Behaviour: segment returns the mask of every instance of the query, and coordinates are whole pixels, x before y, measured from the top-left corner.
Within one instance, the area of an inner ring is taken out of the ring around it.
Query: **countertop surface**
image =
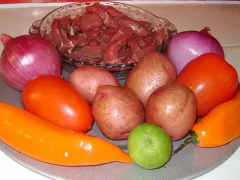
[[[151,5],[145,4],[141,6],[157,15],[168,19],[175,24],[179,32],[185,30],[199,30],[206,26],[210,27],[213,35],[217,38],[224,47],[227,60],[235,67],[240,75],[240,62],[239,64],[240,54],[240,7],[236,5],[199,5],[195,4],[188,5],[184,4],[178,5]],[[17,36],[22,34],[26,34],[33,21],[40,19],[54,7],[48,7],[44,8],[40,7],[26,8],[15,8],[10,10],[5,7],[0,5],[0,20],[1,24],[0,29],[0,33],[6,33],[12,36]],[[202,176],[194,180],[227,180],[225,179],[234,180],[240,179],[239,163],[240,161],[240,147],[230,158],[217,168]],[[47,180],[48,179],[31,171],[23,167],[7,157],[7,156],[0,151],[0,168],[1,170],[0,179],[7,179],[1,177],[6,177],[10,180],[15,179]],[[230,45],[235,45],[235,47],[226,47]],[[0,53],[3,47],[0,45]]]

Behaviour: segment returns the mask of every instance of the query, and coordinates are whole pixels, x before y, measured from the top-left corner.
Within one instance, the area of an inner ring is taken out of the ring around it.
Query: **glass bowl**
[[[69,16],[74,17],[77,15],[81,15],[85,13],[85,8],[94,4],[99,3],[104,6],[111,6],[121,12],[125,14],[131,18],[135,20],[142,21],[146,21],[151,23],[153,27],[153,31],[162,30],[165,32],[165,37],[163,42],[156,48],[160,52],[165,53],[166,48],[168,43],[172,36],[174,36],[177,32],[175,25],[165,18],[159,17],[141,8],[131,5],[123,3],[115,2],[96,2],[82,2],[69,4],[55,9],[48,14],[42,19],[34,22],[33,23],[29,30],[29,34],[38,34],[45,38],[51,30],[51,25],[54,19],[59,19],[66,16],[71,15]],[[58,51],[62,61],[62,67],[69,72],[71,72],[78,67],[82,65],[89,65],[98,66],[106,69],[112,72],[116,77],[119,80],[125,79],[127,72],[133,68],[137,63],[119,64],[112,64],[110,65],[102,62],[100,63],[91,63],[85,60],[73,59],[65,55]]]

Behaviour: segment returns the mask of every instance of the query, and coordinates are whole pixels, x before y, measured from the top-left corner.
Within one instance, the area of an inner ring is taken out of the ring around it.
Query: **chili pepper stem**
[[[173,151],[172,155],[174,155],[178,153],[180,151],[188,144],[192,142],[192,137],[190,136],[186,139],[185,140],[178,148]]]

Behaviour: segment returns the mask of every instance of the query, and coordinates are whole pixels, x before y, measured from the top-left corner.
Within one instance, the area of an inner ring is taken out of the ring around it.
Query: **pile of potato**
[[[121,86],[113,75],[108,71],[99,67],[91,66],[82,66],[71,73],[68,80],[78,91],[83,96],[92,104],[93,115],[98,127],[104,136],[112,140],[122,140],[127,139],[131,130],[141,123],[146,122],[155,124],[165,129],[173,141],[178,140],[186,136],[194,124],[196,119],[197,107],[196,99],[192,91],[187,87],[177,82],[176,81],[177,74],[175,66],[172,63],[167,57],[158,52],[151,52],[144,56],[128,75],[125,82],[124,86]]]

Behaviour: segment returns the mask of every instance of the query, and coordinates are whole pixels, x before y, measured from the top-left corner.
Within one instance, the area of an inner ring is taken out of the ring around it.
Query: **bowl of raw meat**
[[[147,53],[152,51],[156,51],[164,52],[171,37],[177,33],[176,27],[168,20],[164,18],[155,16],[155,15],[145,10],[135,6],[123,3],[115,2],[78,2],[60,7],[52,11],[42,19],[34,22],[29,31],[30,34],[39,34],[43,37],[51,42],[56,48],[61,56],[63,68],[70,72],[82,65],[92,65],[106,68],[115,74],[118,79],[125,78],[127,71],[131,70],[136,63]]]

